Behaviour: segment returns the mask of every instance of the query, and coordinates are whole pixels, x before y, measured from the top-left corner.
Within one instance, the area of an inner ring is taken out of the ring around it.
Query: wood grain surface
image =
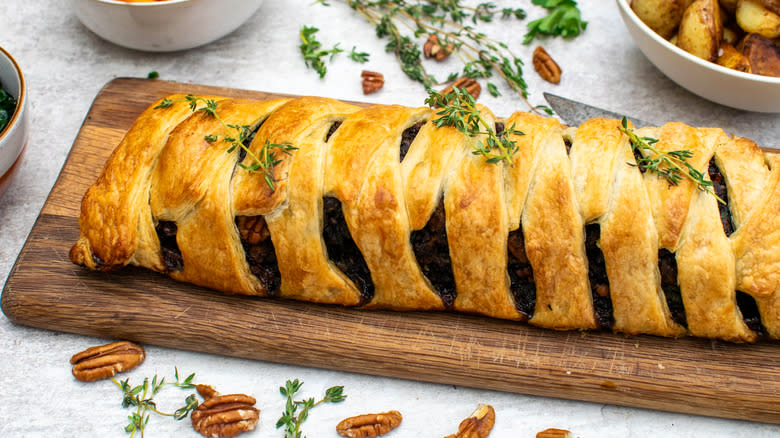
[[[66,163],[8,279],[2,297],[2,311],[14,323],[58,331],[132,340],[142,343],[276,362],[521,393],[780,424],[780,344],[769,342],[741,345],[691,338],[674,340],[649,336],[628,337],[608,333],[555,332],[512,322],[452,313],[368,311],[288,301],[232,296],[178,282],[156,273],[132,267],[113,273],[92,272],[72,264],[66,254],[79,235],[77,222],[81,197],[102,169],[105,160],[138,115],[156,99],[170,93],[188,93],[271,99],[277,94],[141,79],[120,78],[109,82],[97,96],[76,139]]]

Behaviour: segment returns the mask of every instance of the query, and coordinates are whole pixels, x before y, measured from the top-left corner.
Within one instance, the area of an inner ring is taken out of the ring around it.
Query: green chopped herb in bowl
[[[15,98],[8,93],[2,88],[2,84],[0,82],[0,132],[2,132],[10,120],[13,115],[16,108],[17,102]]]

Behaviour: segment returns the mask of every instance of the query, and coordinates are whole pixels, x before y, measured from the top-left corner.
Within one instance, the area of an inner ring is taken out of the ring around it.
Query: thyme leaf
[[[671,185],[676,186],[684,178],[688,179],[695,183],[698,189],[711,194],[721,203],[725,205],[725,201],[714,193],[712,181],[706,179],[704,173],[693,167],[688,160],[695,155],[691,150],[678,150],[665,152],[661,151],[654,146],[659,140],[651,137],[639,137],[634,131],[628,127],[627,119],[624,117],[618,129],[628,136],[633,150],[640,152],[636,156],[636,165],[640,170],[653,172],[665,180]],[[643,151],[651,152],[651,156],[644,156]]]
[[[281,395],[287,399],[284,411],[276,424],[277,429],[284,426],[285,438],[302,438],[301,425],[308,417],[310,410],[322,403],[337,403],[345,400],[347,396],[343,394],[343,386],[335,386],[327,389],[324,397],[315,403],[315,398],[311,398],[300,400],[295,400],[295,396],[302,386],[303,382],[296,379],[286,381],[285,386],[279,388]]]
[[[135,386],[130,385],[129,378],[122,381],[118,381],[112,377],[111,379],[123,393],[122,402],[122,408],[135,408],[128,417],[129,422],[124,428],[125,432],[129,433],[131,438],[138,432],[143,437],[144,433],[152,412],[162,416],[172,417],[177,420],[185,419],[198,405],[198,400],[194,393],[185,399],[185,404],[173,413],[167,413],[158,409],[154,398],[165,386],[172,386],[184,389],[194,389],[196,385],[192,384],[195,373],[180,381],[177,368],[175,368],[175,381],[166,382],[164,377],[158,380],[157,374],[150,380],[145,377],[142,384]]]
[[[512,156],[519,150],[516,142],[508,138],[508,134],[525,135],[522,131],[517,130],[514,124],[497,135],[494,126],[489,125],[476,107],[475,99],[469,94],[465,88],[461,89],[454,87],[452,92],[445,94],[431,90],[425,102],[430,107],[440,109],[437,113],[438,118],[433,120],[435,127],[452,126],[466,135],[472,147],[472,155],[482,155],[488,163],[496,164],[502,161],[512,165]],[[474,142],[473,137],[484,136],[484,140],[480,139]]]
[[[354,61],[360,63],[364,63],[368,62],[370,54],[367,52],[358,52],[357,53],[355,45],[353,47],[349,54],[347,55]]]

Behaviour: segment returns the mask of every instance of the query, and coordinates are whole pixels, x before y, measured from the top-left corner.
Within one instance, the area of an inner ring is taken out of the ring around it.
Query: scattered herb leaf
[[[516,129],[514,124],[497,135],[494,126],[489,125],[480,114],[473,97],[464,89],[454,87],[452,92],[445,94],[431,90],[425,102],[430,107],[440,109],[436,114],[439,118],[432,120],[436,127],[447,126],[453,126],[461,132],[466,134],[472,146],[474,155],[482,155],[488,163],[496,164],[502,161],[512,165],[512,156],[519,150],[516,143],[508,138],[508,134],[524,135],[524,133]],[[475,142],[471,138],[484,135],[486,139]],[[498,150],[497,154],[492,151]]]
[[[529,31],[524,35],[523,44],[530,44],[538,34],[544,35],[568,37],[576,37],[587,28],[587,22],[581,19],[581,13],[575,0],[532,0],[533,4],[546,8],[549,12],[545,17],[529,22],[527,26]]]
[[[155,79],[159,78],[160,74],[156,71],[150,71],[147,76],[148,79]]]
[[[368,62],[370,54],[366,52],[357,52],[355,47],[354,45],[352,49],[348,55],[353,61],[360,63],[364,63]]]
[[[276,424],[277,429],[284,426],[285,438],[302,438],[302,433],[300,429],[301,425],[308,417],[309,411],[313,408],[322,403],[337,403],[345,400],[347,396],[343,394],[343,386],[335,386],[327,389],[324,397],[320,400],[315,402],[315,398],[311,398],[300,400],[294,400],[295,394],[299,391],[303,384],[303,382],[297,379],[286,381],[285,386],[280,387],[280,393],[287,399],[285,409]]]
[[[322,49],[321,43],[316,39],[315,35],[319,30],[318,28],[310,27],[304,25],[300,32],[300,37],[302,42],[299,47],[304,59],[306,66],[312,68],[318,73],[320,78],[323,78],[327,72],[324,59],[329,56],[330,61],[338,53],[344,52],[339,48],[337,43],[332,49]]]
[[[627,120],[624,116],[618,129],[628,136],[633,150],[640,152],[636,156],[637,165],[640,170],[653,172],[665,180],[671,185],[677,186],[684,177],[696,183],[698,189],[710,193],[720,202],[725,204],[724,200],[714,194],[712,181],[705,179],[704,173],[696,169],[689,163],[688,159],[693,157],[694,153],[689,150],[680,150],[665,152],[660,151],[654,145],[660,140],[649,137],[639,137],[634,131],[628,127]],[[653,155],[646,156],[641,152],[648,151]]]

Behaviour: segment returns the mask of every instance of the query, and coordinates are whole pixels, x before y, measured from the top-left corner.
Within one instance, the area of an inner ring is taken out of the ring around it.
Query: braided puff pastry
[[[268,185],[263,174],[244,171],[237,163],[252,164],[251,158],[222,140],[207,142],[206,137],[224,129],[217,119],[203,112],[193,113],[181,96],[168,96],[175,103],[167,108],[148,108],[131,127],[82,201],[81,236],[70,252],[72,261],[92,269],[111,270],[131,263],[167,274],[176,279],[229,293],[281,297],[323,303],[396,310],[454,310],[519,321],[554,329],[609,329],[627,334],[688,335],[742,342],[764,337],[780,339],[780,157],[764,153],[749,139],[728,137],[721,129],[699,129],[676,123],[638,130],[638,135],[658,138],[657,148],[667,151],[687,149],[695,153],[689,162],[711,180],[724,205],[686,179],[673,187],[652,172],[641,172],[627,137],[618,130],[618,120],[593,119],[576,128],[566,128],[553,119],[520,112],[499,120],[486,108],[480,107],[483,118],[499,130],[512,125],[525,135],[508,134],[518,147],[510,163],[491,164],[472,152],[472,140],[451,127],[435,127],[433,109],[392,106],[361,108],[330,99],[312,97],[263,101],[217,98],[219,117],[227,124],[249,126],[255,133],[248,149],[258,155],[266,142],[291,142],[297,149],[273,167],[274,189]]]

